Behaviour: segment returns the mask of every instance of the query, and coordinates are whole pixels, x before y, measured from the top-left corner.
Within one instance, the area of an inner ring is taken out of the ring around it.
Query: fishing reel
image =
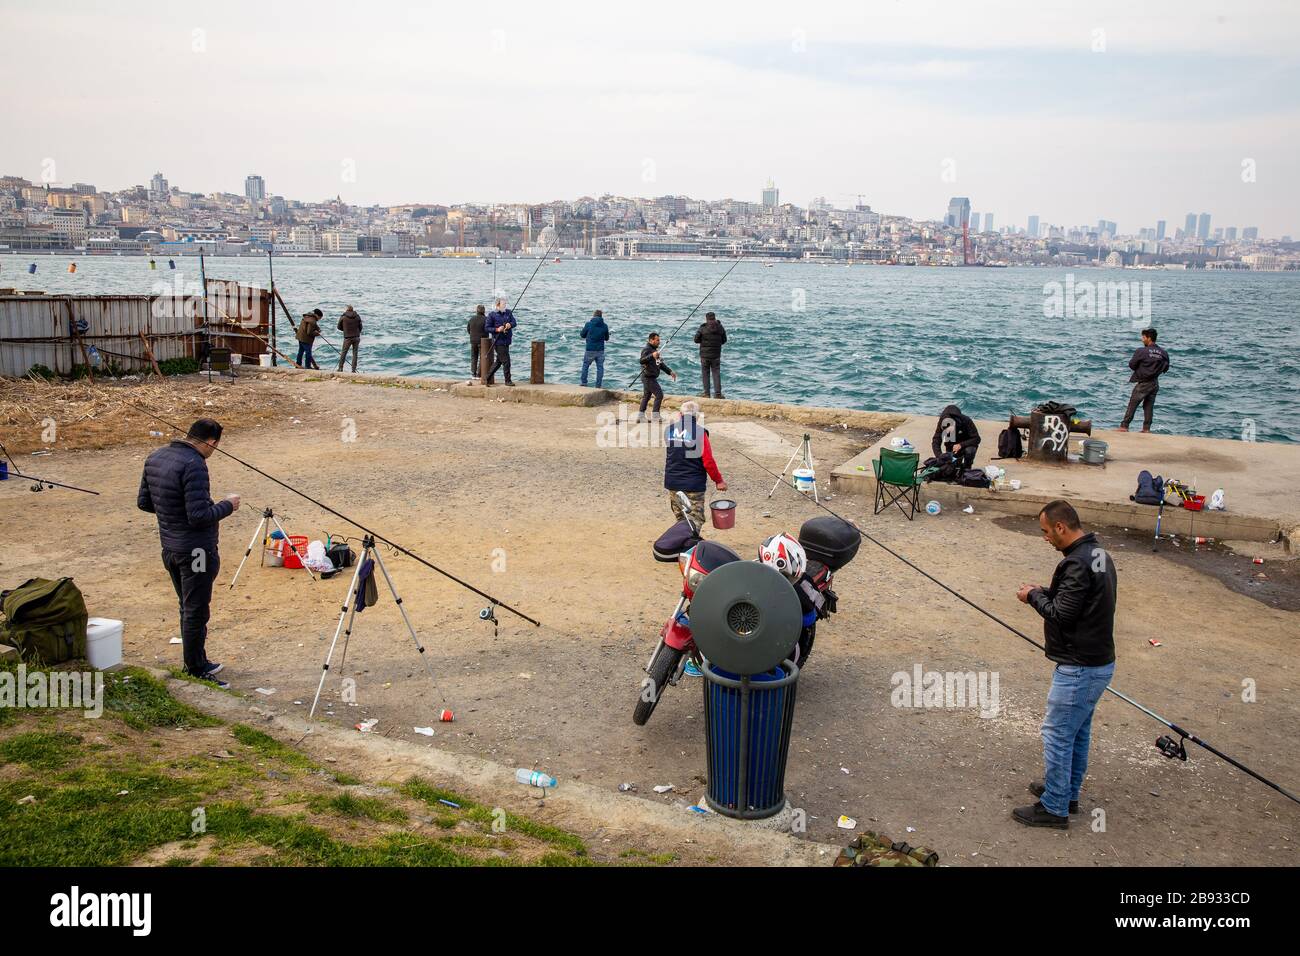
[[[1176,739],[1169,735],[1164,735],[1156,740],[1155,745],[1166,758],[1172,759],[1176,758],[1186,761],[1188,757],[1182,737]]]
[[[494,637],[498,635],[499,631],[499,622],[495,615],[495,605],[490,605],[481,609],[478,614],[480,620],[492,624],[494,631]]]

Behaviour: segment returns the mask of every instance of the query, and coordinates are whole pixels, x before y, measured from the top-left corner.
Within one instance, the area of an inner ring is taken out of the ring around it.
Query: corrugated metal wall
[[[44,365],[59,374],[70,374],[75,366],[85,364],[81,346],[69,331],[81,319],[88,325],[81,341],[99,350],[105,363],[113,362],[130,372],[151,369],[140,333],[147,335],[156,360],[195,356],[196,329],[203,324],[203,299],[180,296],[77,296],[15,295],[0,297],[0,376],[21,377],[34,365]],[[245,336],[213,334],[211,344],[239,351],[246,362],[256,363],[259,355],[265,353],[269,314],[269,292],[213,279],[209,281],[208,312],[213,324],[228,322],[227,328],[239,328]]]

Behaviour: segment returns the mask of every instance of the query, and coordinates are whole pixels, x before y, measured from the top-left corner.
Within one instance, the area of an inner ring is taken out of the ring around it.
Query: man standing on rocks
[[[1032,606],[1044,620],[1045,655],[1056,663],[1042,728],[1045,771],[1043,781],[1030,784],[1029,791],[1040,798],[1036,804],[1014,808],[1013,819],[1027,826],[1069,829],[1069,815],[1079,811],[1079,796],[1087,767],[1093,712],[1115,671],[1114,620],[1118,578],[1112,557],[1100,546],[1094,533],[1083,531],[1075,508],[1060,498],[1048,503],[1039,513],[1039,523],[1045,540],[1064,555],[1054,573],[1050,588],[1025,584],[1017,591],[1017,599]]]
[[[153,451],[146,460],[137,498],[138,509],[157,515],[164,564],[180,602],[180,620],[185,672],[195,677],[228,686],[215,677],[224,667],[207,659],[206,640],[212,592],[219,569],[218,524],[240,507],[240,496],[233,493],[220,502],[211,501],[207,461],[221,440],[222,426],[213,419],[199,419],[191,425],[185,438]]]
[[[357,369],[359,345],[362,329],[362,319],[350,304],[339,319],[337,327],[343,334],[343,347],[339,357],[337,370],[342,372],[345,360],[351,349],[351,371],[355,373]]]
[[[495,309],[487,316],[485,327],[491,339],[495,352],[495,360],[489,371],[485,385],[491,386],[498,368],[503,370],[505,385],[512,386],[510,352],[513,330],[518,323],[504,298],[498,298],[495,303]]]
[[[1118,431],[1127,432],[1139,405],[1143,405],[1143,422],[1142,433],[1150,433],[1152,424],[1155,398],[1158,391],[1158,377],[1169,369],[1169,357],[1167,352],[1156,344],[1157,332],[1156,328],[1146,328],[1141,333],[1143,345],[1134,351],[1129,363],[1132,374],[1129,381],[1135,384],[1130,397],[1126,412]]]
[[[712,376],[712,396],[720,399],[724,398],[721,385],[720,362],[722,347],[727,341],[726,331],[713,312],[707,312],[705,322],[699,328],[693,339],[699,346],[703,390],[700,397],[710,397],[710,376]]]

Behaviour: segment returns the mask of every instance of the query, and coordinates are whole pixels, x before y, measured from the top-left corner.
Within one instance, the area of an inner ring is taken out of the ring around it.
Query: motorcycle
[[[676,607],[661,630],[657,644],[644,669],[647,675],[642,681],[640,695],[632,717],[637,726],[644,725],[652,714],[666,686],[677,684],[683,675],[688,660],[698,667],[703,661],[693,638],[688,613],[691,600],[702,579],[721,565],[742,559],[735,551],[716,542],[705,540],[679,555],[678,562],[682,577],[681,593]]]

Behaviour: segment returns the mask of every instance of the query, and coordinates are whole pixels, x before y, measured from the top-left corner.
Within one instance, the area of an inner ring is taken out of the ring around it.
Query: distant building
[[[1245,227],[1242,231],[1242,239],[1247,241],[1256,240],[1258,239],[1258,227],[1251,226],[1253,227]]]
[[[1031,237],[1036,238],[1039,234],[1039,216],[1036,215],[1028,217],[1027,234]]]
[[[151,179],[148,194],[149,199],[155,201],[165,201],[169,192],[169,184],[161,172],[156,172]]]
[[[950,199],[945,220],[945,226],[960,229],[970,221],[971,204],[968,197],[954,197]]]
[[[983,232],[994,232],[994,215],[991,213],[984,213],[984,223]]]
[[[1195,213],[1188,213],[1185,218],[1184,235],[1187,238],[1195,237],[1197,233],[1197,217]]]
[[[1224,229],[1223,238],[1227,241],[1235,241],[1238,237],[1237,235],[1238,231],[1237,227],[1228,227]]]
[[[245,195],[249,202],[255,205],[259,205],[266,199],[266,191],[264,179],[259,175],[253,174],[246,177],[245,184]]]
[[[769,179],[762,192],[762,202],[763,206],[771,210],[776,208],[779,204],[779,190],[774,184],[773,180]]]
[[[1159,220],[1157,224],[1155,237],[1158,241],[1164,239],[1166,234],[1166,220]]]
[[[1195,234],[1197,238],[1204,240],[1210,238],[1211,228],[1211,217],[1209,213],[1201,213],[1197,221]]]

